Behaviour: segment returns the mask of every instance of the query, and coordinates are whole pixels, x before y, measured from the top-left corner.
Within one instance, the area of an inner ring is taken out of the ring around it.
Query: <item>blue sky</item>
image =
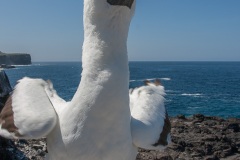
[[[129,60],[167,61],[240,61],[240,0],[147,0],[138,0],[136,12],[130,29],[128,44]],[[31,54],[33,61],[77,61],[81,60],[81,50],[83,39],[82,15],[83,11],[83,0],[21,0],[0,0],[0,51],[7,52],[26,52]]]

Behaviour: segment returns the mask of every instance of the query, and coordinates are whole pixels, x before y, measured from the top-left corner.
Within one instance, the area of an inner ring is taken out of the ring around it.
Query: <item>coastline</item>
[[[221,159],[234,160],[240,160],[240,118],[234,118],[224,119],[219,117],[209,116],[205,116],[201,114],[197,114],[190,117],[186,117],[182,115],[170,118],[172,126],[172,143],[163,151],[150,151],[139,149],[139,153],[136,160],[168,160],[177,159],[182,160],[186,159],[193,160],[217,160]],[[47,151],[46,143],[45,139],[35,140],[7,140],[0,137],[0,157],[6,157],[1,160],[14,160],[12,159],[21,160],[29,160],[27,159],[43,160]]]

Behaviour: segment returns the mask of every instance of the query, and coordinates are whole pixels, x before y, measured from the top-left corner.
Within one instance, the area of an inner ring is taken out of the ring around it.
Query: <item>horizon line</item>
[[[240,62],[240,60],[169,60],[163,61],[165,60],[158,60],[160,61],[156,60],[129,60],[129,62]],[[78,62],[82,63],[82,61],[32,61],[32,63],[58,63],[56,62],[62,63],[60,62],[67,63],[76,62],[80,63]]]

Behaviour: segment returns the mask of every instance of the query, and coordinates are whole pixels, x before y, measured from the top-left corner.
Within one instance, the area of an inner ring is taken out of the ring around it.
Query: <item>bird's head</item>
[[[94,25],[95,26],[99,29],[107,29],[112,30],[125,29],[129,27],[132,18],[135,10],[136,0],[84,0],[84,20],[85,28],[86,30],[89,26],[88,24]]]
[[[132,19],[134,12],[136,4],[136,0],[84,0],[84,38],[83,53],[93,53],[97,54],[92,57],[99,57],[99,55],[115,55],[121,55],[127,53],[127,49],[126,45],[130,23]],[[90,57],[86,56],[87,60],[84,61],[91,61]],[[98,64],[104,64],[102,62]],[[82,54],[87,55],[89,54]]]
[[[125,6],[129,8],[130,9],[131,9],[133,4],[134,0],[107,0],[107,1],[109,4],[114,6],[115,5],[121,6]]]

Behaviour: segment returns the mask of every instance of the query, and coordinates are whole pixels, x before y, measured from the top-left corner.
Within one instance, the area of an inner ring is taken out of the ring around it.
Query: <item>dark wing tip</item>
[[[10,133],[15,133],[16,136],[21,137],[22,135],[18,132],[18,128],[15,126],[14,121],[14,114],[12,108],[12,96],[10,96],[7,100],[0,114],[0,124],[2,124],[1,128],[5,129],[6,130]]]
[[[159,79],[155,79],[154,84],[157,86],[162,86],[161,80]]]
[[[144,83],[145,85],[149,85],[151,82],[149,80],[145,80]]]
[[[157,78],[157,80],[156,78],[154,82],[149,81],[151,80],[146,79],[144,82],[145,85],[149,85],[152,84],[156,86],[163,86],[161,80]]]
[[[131,95],[136,88],[131,88],[130,90],[129,88],[129,92]]]
[[[171,124],[167,113],[166,112],[166,117],[164,121],[164,124],[163,129],[161,133],[158,141],[154,144],[152,145],[155,147],[160,145],[165,146],[169,145],[168,144],[168,135],[170,134],[171,128]]]

